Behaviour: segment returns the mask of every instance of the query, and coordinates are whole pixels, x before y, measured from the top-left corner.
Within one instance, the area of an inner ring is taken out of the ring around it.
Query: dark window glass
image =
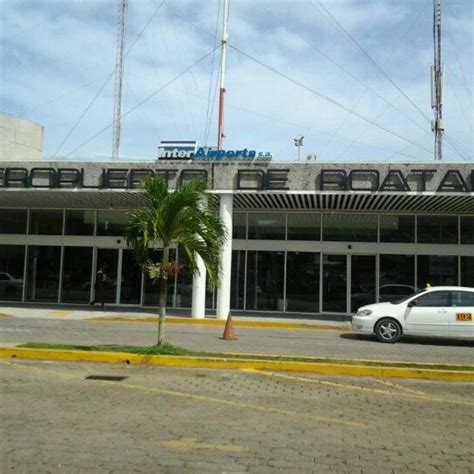
[[[474,292],[460,291],[453,291],[452,294],[452,305],[455,306],[463,306],[473,307],[474,310]]]
[[[380,270],[379,293],[379,302],[395,302],[400,300],[400,299],[413,293],[418,290],[414,287],[415,273],[414,266],[416,258],[412,255],[401,255],[391,254],[389,255],[380,255]]]
[[[460,228],[461,230],[461,244],[474,244],[474,216],[461,216]]]
[[[234,213],[233,218],[233,239],[246,239],[246,218],[247,218],[245,213]]]
[[[57,302],[59,287],[59,275],[61,250],[59,246],[28,246],[28,260],[26,298],[30,301],[34,301]]]
[[[415,220],[414,216],[392,215],[380,215],[380,242],[389,242],[412,243],[415,241],[414,234],[415,236]]]
[[[128,220],[128,217],[124,211],[98,211],[97,216],[97,236],[123,236],[124,232],[124,228]]]
[[[62,235],[63,217],[63,210],[31,210],[30,213],[29,230],[29,234],[34,235]]]
[[[418,297],[415,301],[415,305],[418,307],[445,307],[449,305],[449,301],[450,291],[434,291],[436,292],[431,292],[422,296]]]
[[[288,240],[306,240],[319,241],[320,237],[321,215],[314,213],[288,213]]]
[[[65,235],[93,235],[94,231],[95,211],[90,210],[86,211],[78,210],[66,210],[66,216]]]
[[[323,241],[343,241],[366,242],[377,242],[377,215],[348,214],[323,214]]]
[[[192,296],[193,276],[187,264],[187,261],[184,255],[184,251],[178,253],[178,263],[181,269],[177,276],[176,303],[176,307],[188,308],[192,307]]]
[[[248,213],[248,239],[264,239],[285,240],[285,214],[269,213]]]
[[[94,296],[96,304],[107,303],[116,304],[117,283],[118,261],[118,249],[97,249],[97,255],[96,274],[94,278]]]
[[[89,303],[90,297],[92,262],[92,248],[88,247],[64,247],[63,275],[62,292],[61,301],[71,303]]]
[[[232,253],[232,261],[231,284],[231,299],[230,304],[232,309],[244,309],[244,298],[245,276],[245,251],[241,250],[233,250]]]
[[[322,282],[323,286],[323,312],[334,312],[347,313],[347,262],[346,255],[323,255],[323,278]]]
[[[474,287],[474,257],[469,257],[465,256],[461,258],[461,286]]]
[[[25,257],[25,246],[21,245],[0,245],[0,300],[5,301],[20,301],[22,297],[23,285],[24,257]]]
[[[287,252],[287,267],[286,306],[287,311],[304,312],[319,312],[319,288],[320,266],[320,253],[292,252]]]
[[[352,255],[351,260],[351,311],[355,311],[360,307],[369,304],[376,303],[376,273],[375,268],[376,260],[375,256],[370,256]]]
[[[440,256],[435,255],[431,256],[418,256],[417,271],[418,269],[418,288],[425,288],[428,284],[432,286],[447,286],[451,285],[456,286],[458,283],[458,260],[456,256]]]
[[[0,234],[26,234],[27,210],[21,209],[0,209]]]
[[[137,305],[140,304],[142,273],[142,272],[136,261],[132,250],[123,250],[122,259],[122,267],[121,286],[120,303],[125,304],[133,304]]]
[[[454,244],[458,244],[458,221],[457,216],[428,215],[430,216],[418,216],[417,221],[418,221],[417,230],[417,242],[421,243]]]
[[[144,289],[144,305],[151,306],[159,306],[159,281],[152,281],[145,272]],[[167,302],[167,306],[173,306],[173,302],[175,282],[175,278],[172,276],[168,279]],[[161,262],[162,258],[162,250],[152,250],[150,253],[150,259],[155,263]],[[170,249],[170,256],[169,258],[170,262],[175,262],[176,258],[176,249]]]
[[[284,252],[248,251],[247,278],[247,310],[265,310],[284,311],[283,298],[284,257]]]

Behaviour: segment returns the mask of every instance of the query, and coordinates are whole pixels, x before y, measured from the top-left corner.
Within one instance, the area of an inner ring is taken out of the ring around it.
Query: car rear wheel
[[[375,334],[377,338],[380,342],[387,343],[394,343],[398,341],[400,337],[402,332],[401,327],[399,323],[391,319],[383,319],[376,324],[375,330]]]

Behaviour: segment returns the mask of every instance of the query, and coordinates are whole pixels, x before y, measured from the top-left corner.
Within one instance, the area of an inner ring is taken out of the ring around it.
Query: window
[[[461,216],[460,220],[461,238],[461,244],[474,244],[474,216]]]
[[[288,240],[304,240],[319,241],[320,237],[321,215],[314,213],[288,213]]]
[[[319,313],[319,289],[320,267],[320,253],[292,252],[287,252],[287,267],[286,306],[287,311],[308,312]]]
[[[380,215],[380,242],[387,242],[413,243],[415,240],[414,236],[415,234],[414,216],[392,215]]]
[[[246,302],[247,306],[246,310],[263,310],[284,311],[283,298],[284,255],[284,252],[254,251],[248,251],[247,276],[247,297]]]
[[[449,302],[450,292],[448,291],[434,291],[419,297],[414,302],[417,307],[444,307],[449,306]]]
[[[232,261],[231,284],[231,292],[230,307],[233,309],[244,309],[245,274],[245,262],[246,256],[244,250],[232,250]]]
[[[58,298],[59,284],[59,276],[61,249],[59,246],[28,246],[28,261],[26,297],[28,301],[34,301],[57,302]]]
[[[66,216],[65,235],[93,235],[94,231],[95,211],[66,210]]]
[[[62,235],[63,219],[63,210],[31,210],[30,213],[29,234],[34,235]]]
[[[365,242],[377,242],[377,215],[348,214],[323,214],[323,241],[342,241]]]
[[[457,216],[446,216],[430,215],[428,216],[418,216],[418,224],[417,228],[418,236],[418,243],[452,244],[458,244],[458,220]]]
[[[463,256],[461,259],[461,286],[474,287],[474,257]]]
[[[26,234],[27,210],[21,209],[0,209],[0,234]]]
[[[248,213],[248,239],[262,239],[285,240],[285,214],[269,213]]]
[[[64,247],[63,274],[62,294],[61,298],[63,302],[76,303],[88,303],[90,300],[91,280],[92,260],[92,247]]]
[[[21,245],[0,245],[0,301],[19,301],[22,299],[23,285],[24,259],[25,255],[25,246]]]
[[[122,236],[124,233],[124,227],[128,220],[128,217],[124,211],[98,211],[97,222],[97,236]]]
[[[233,239],[246,239],[246,221],[247,217],[245,213],[234,213],[233,218]]]
[[[452,294],[452,306],[460,306],[465,307],[463,306],[473,307],[473,311],[474,309],[474,292],[462,291],[453,291]]]
[[[380,255],[380,281],[379,302],[394,302],[399,300],[403,296],[410,295],[416,291],[414,285],[415,269],[415,257],[412,255],[386,254],[388,255]]]
[[[458,285],[458,258],[455,256],[446,256],[432,255],[426,256],[422,255],[417,257],[418,285],[419,288],[425,288],[429,283],[431,286],[454,285]]]

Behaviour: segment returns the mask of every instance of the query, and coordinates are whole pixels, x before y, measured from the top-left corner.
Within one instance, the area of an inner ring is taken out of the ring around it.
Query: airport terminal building
[[[106,272],[105,303],[118,305],[157,306],[158,292],[137,266],[123,236],[128,210],[141,206],[140,180],[149,175],[161,176],[173,188],[183,182],[197,177],[207,179],[212,193],[219,195],[219,212],[230,236],[222,252],[222,275],[220,289],[213,291],[207,287],[204,272],[194,278],[185,269],[169,284],[168,307],[191,308],[194,318],[216,309],[218,318],[226,317],[229,309],[263,313],[349,314],[362,305],[380,301],[394,301],[426,285],[460,285],[474,287],[474,166],[470,163],[352,163],[292,162],[260,160],[220,160],[204,157],[202,161],[182,159],[139,162],[0,162],[0,302],[87,304],[94,299],[94,281],[97,268]],[[185,262],[176,248],[171,258]],[[159,249],[153,255],[159,259]]]

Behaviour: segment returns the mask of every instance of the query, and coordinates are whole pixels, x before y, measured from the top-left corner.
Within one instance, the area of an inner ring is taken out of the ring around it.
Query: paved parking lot
[[[156,472],[164,473],[227,472],[446,472],[471,473],[474,460],[474,413],[473,386],[469,384],[322,376],[316,375],[110,365],[105,364],[57,363],[1,359],[1,471],[33,473],[54,472]],[[90,375],[126,377],[121,381],[105,381],[85,379]]]

